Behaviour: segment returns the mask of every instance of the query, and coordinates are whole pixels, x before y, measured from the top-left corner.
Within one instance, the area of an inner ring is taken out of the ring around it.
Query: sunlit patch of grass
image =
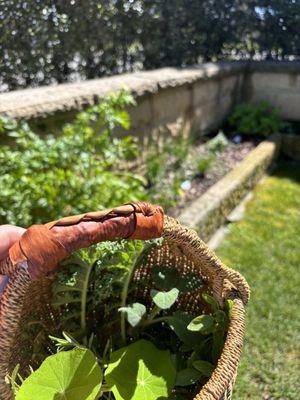
[[[299,399],[300,393],[300,314],[299,310],[300,302],[300,165],[281,162],[273,175],[265,179],[256,189],[254,198],[249,204],[244,219],[231,227],[231,231],[217,252],[221,259],[228,265],[240,271],[246,278],[251,287],[251,298],[248,306],[245,345],[233,398],[238,399]]]

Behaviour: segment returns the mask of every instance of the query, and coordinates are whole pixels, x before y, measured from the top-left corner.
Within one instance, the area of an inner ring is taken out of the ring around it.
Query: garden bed
[[[254,141],[248,140],[238,144],[229,143],[227,147],[219,154],[216,162],[205,175],[200,175],[200,174],[190,181],[188,180],[182,183],[182,188],[184,192],[182,197],[178,202],[176,206],[169,210],[169,214],[175,217],[179,216],[185,208],[189,207],[191,203],[217,182],[230,171],[236,167],[255,147]],[[197,147],[199,153],[204,150],[205,144],[202,144]]]
[[[261,178],[273,162],[278,155],[281,143],[281,135],[275,134],[267,140],[262,142],[253,150],[248,155],[237,167],[232,170],[185,209],[179,217],[179,220],[184,224],[197,230],[203,240],[208,240],[217,229],[225,222],[228,215],[239,203]]]

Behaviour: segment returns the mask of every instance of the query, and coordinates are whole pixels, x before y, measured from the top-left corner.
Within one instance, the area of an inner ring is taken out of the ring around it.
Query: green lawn
[[[246,336],[242,359],[240,365],[233,399],[261,399],[265,400],[278,399],[300,399],[300,236],[300,165],[281,162],[273,175],[268,177],[256,188],[254,198],[249,204],[243,220],[233,225],[229,234],[217,251],[221,259],[228,265],[238,270],[244,275],[251,287],[251,297],[247,313]]]

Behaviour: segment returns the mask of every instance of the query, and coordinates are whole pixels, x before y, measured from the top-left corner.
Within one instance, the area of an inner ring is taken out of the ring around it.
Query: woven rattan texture
[[[47,344],[49,344],[48,335],[55,332],[57,320],[51,307],[51,302],[53,277],[45,277],[36,281],[32,281],[25,268],[16,269],[10,277],[9,282],[0,298],[1,302],[0,313],[3,328],[0,333],[0,374],[1,378],[0,391],[0,400],[10,400],[12,396],[10,391],[5,383],[4,377],[14,369],[18,363],[23,374],[27,374],[29,365],[34,368],[38,366],[46,356],[48,352]]]
[[[165,216],[163,236],[166,240],[162,246],[154,247],[142,262],[143,268],[139,267],[135,270],[134,278],[135,282],[143,282],[142,289],[138,289],[137,296],[149,300],[150,278],[150,272],[153,265],[162,265],[177,268],[183,275],[189,272],[198,273],[207,285],[206,290],[210,290],[221,304],[225,298],[231,298],[233,302],[233,309],[228,333],[223,351],[213,375],[200,391],[194,400],[230,400],[243,342],[245,312],[244,308],[249,296],[249,288],[243,277],[238,273],[224,266],[221,262],[198,237],[195,231],[183,227],[174,219]],[[45,353],[48,334],[56,331],[56,317],[50,305],[51,301],[51,286],[53,278],[48,277],[32,282],[25,268],[14,268],[8,263],[2,263],[2,273],[10,273],[9,282],[0,298],[0,317],[5,327],[0,333],[0,400],[11,400],[12,396],[9,389],[4,380],[5,376],[10,373],[18,362],[24,365],[38,365]],[[200,289],[193,292],[192,296],[188,294],[181,295],[177,304],[178,308],[197,313],[204,310],[201,293],[204,289]]]
[[[195,398],[195,400],[209,400],[230,399],[232,388],[234,383],[242,347],[244,334],[245,306],[249,298],[250,292],[249,287],[245,279],[237,272],[223,265],[222,263],[199,237],[195,231],[182,226],[173,218],[165,217],[163,237],[180,246],[187,260],[186,268],[190,268],[193,262],[193,269],[199,271],[200,275],[204,278],[213,292],[216,299],[222,304],[225,298],[229,298],[233,300],[232,316],[230,322],[229,329],[223,351],[216,368],[210,379]]]

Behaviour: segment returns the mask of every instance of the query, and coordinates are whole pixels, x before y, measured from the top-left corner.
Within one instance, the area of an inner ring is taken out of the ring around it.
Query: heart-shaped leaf
[[[203,314],[203,315],[198,316],[191,321],[187,327],[188,330],[191,331],[195,332],[199,332],[203,334],[207,334],[211,333],[214,329],[214,319],[212,316]]]
[[[153,281],[156,287],[161,290],[169,290],[177,286],[177,283],[179,279],[179,273],[177,269],[175,268],[166,267],[154,266],[151,273]]]
[[[199,371],[206,377],[210,377],[215,367],[209,362],[201,360],[198,360],[193,363],[193,367]]]
[[[153,300],[153,301],[159,308],[164,309],[162,310],[168,309],[174,304],[177,299],[179,294],[179,290],[176,288],[174,288],[166,292],[164,292],[158,291],[154,289],[151,290],[151,296]]]
[[[142,318],[145,314],[146,312],[146,308],[143,304],[139,303],[133,303],[133,304],[126,307],[123,307],[119,308],[119,311],[126,313],[127,319],[130,325],[133,327],[137,326],[140,322]]]
[[[101,387],[103,376],[102,372],[93,353],[89,349],[76,348],[70,351],[63,351],[51,356],[47,357],[38,369],[34,372],[25,380],[17,394],[16,400],[27,400],[31,399],[48,400],[72,400],[76,399],[85,400],[94,400],[99,392]]]
[[[170,356],[169,351],[162,351],[156,348],[151,342],[144,340],[140,340],[132,344],[116,351],[111,354],[111,360],[105,373],[105,378],[107,383],[111,388],[116,400],[154,400],[168,398],[173,388],[176,376],[176,372]]]

